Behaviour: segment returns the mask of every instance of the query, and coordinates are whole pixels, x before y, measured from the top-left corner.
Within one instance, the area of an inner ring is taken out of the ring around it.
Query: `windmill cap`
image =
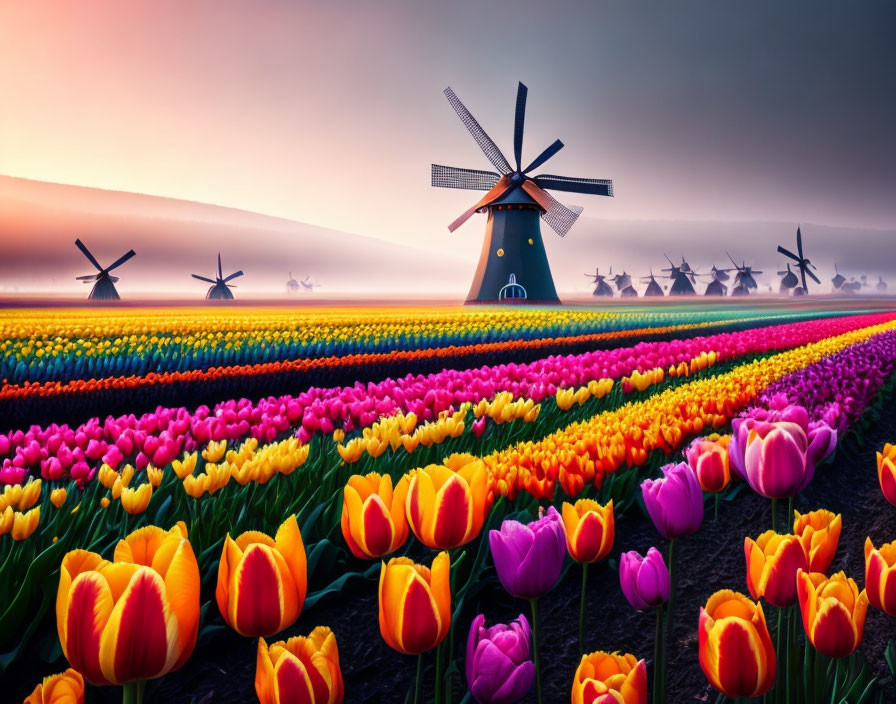
[[[490,203],[487,207],[498,205],[524,205],[531,206],[540,210],[541,209],[537,202],[532,198],[521,188],[514,188],[508,193],[507,193],[500,198]]]

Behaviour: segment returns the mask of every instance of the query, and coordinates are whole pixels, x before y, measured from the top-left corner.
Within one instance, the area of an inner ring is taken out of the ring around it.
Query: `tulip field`
[[[690,701],[879,704],[896,697],[896,308],[853,302],[534,308],[364,307],[52,308],[0,310],[0,700],[35,703],[126,702],[308,704],[368,702],[640,704]]]

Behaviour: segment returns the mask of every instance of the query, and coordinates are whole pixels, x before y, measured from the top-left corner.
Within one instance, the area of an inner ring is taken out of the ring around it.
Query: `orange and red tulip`
[[[280,526],[274,539],[263,533],[254,531],[245,532],[234,540],[227,535],[219,564],[216,594],[216,600],[220,611],[227,624],[243,636],[270,636],[290,626],[299,617],[307,590],[306,557],[304,546],[295,515],[292,515]]]
[[[871,605],[891,616],[896,616],[896,540],[885,544],[875,549],[870,538],[866,538],[864,549],[865,555],[865,584],[868,600]]]
[[[832,658],[843,658],[853,653],[861,643],[869,600],[864,589],[860,593],[854,580],[846,577],[842,570],[829,578],[821,573],[808,573],[802,570],[798,573],[797,582],[800,607],[805,631],[812,645],[820,652]]]
[[[604,507],[590,499],[580,499],[574,505],[565,501],[562,506],[562,518],[565,530],[567,548],[571,557],[578,562],[587,563],[595,562],[607,556],[613,546],[615,530],[615,524],[612,499]]]
[[[45,677],[42,682],[38,684],[29,696],[25,699],[23,704],[84,704],[84,681],[82,675],[72,668],[68,668],[65,672]]]
[[[489,492],[489,475],[482,461],[467,455],[459,455],[447,459],[445,465],[431,465],[415,471],[410,481],[406,505],[408,523],[417,538],[427,546],[434,549],[451,549],[468,543],[480,533],[490,507]]]
[[[259,638],[255,684],[256,692],[261,704],[279,704],[289,702],[301,702],[307,704],[339,704],[344,698],[344,689],[335,634],[327,627],[322,626],[314,629],[308,637],[294,637],[284,641],[279,641],[268,646],[263,638]]]
[[[647,704],[647,684],[646,665],[644,660],[638,660],[631,654],[610,653],[597,651],[583,656],[575,674],[571,696],[572,704]]]
[[[158,677],[183,665],[191,654],[198,634],[200,581],[197,561],[186,535],[185,527],[182,523],[167,531],[151,525],[133,532],[115,548],[114,562],[106,561],[98,554],[84,550],[71,551],[63,559],[56,605],[57,627],[63,652],[74,668],[95,684],[119,684]]]
[[[891,504],[896,505],[896,445],[888,443],[884,446],[883,451],[876,454],[879,482],[883,493],[885,497]]]
[[[415,563],[408,558],[398,557],[382,563],[379,587],[379,619],[381,636],[391,648],[406,654],[421,654],[440,644],[450,630],[451,616],[450,561],[448,553],[443,551],[434,558],[431,569]]]
[[[747,585],[751,596],[755,599],[763,597],[771,604],[778,607],[786,607],[794,604],[797,600],[796,585],[796,574],[799,569],[806,570],[808,563],[805,546],[798,536],[779,534],[769,529],[755,540],[745,538],[744,547],[747,570]]]
[[[794,510],[793,534],[799,536],[804,545],[807,555],[809,572],[826,572],[832,563],[836,553],[842,526],[842,516],[824,509],[820,509],[803,515]]]
[[[344,489],[344,498],[341,521],[342,532],[346,542],[354,555],[363,559],[379,558],[398,549],[407,540],[408,532],[405,504],[410,481],[407,476],[401,478],[393,489],[392,478],[387,474],[371,473],[365,476],[357,475],[350,477]]]
[[[729,697],[757,697],[769,691],[774,684],[777,671],[776,656],[761,605],[752,601],[744,595],[730,590],[721,590],[712,595],[700,612],[699,623],[699,660],[703,672],[714,687]]]

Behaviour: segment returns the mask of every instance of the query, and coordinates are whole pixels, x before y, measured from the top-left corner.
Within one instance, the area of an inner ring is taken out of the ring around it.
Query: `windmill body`
[[[879,280],[876,286],[877,291],[882,293],[886,291],[887,289],[887,283],[881,278],[883,277],[879,277]]]
[[[622,274],[617,274],[613,279],[614,283],[619,291],[622,298],[633,297],[637,297],[638,295],[636,290],[632,284],[631,276],[624,271]]]
[[[108,267],[102,267],[80,239],[76,239],[76,245],[92,265],[97,269],[98,273],[75,277],[85,283],[95,282],[87,300],[119,300],[120,297],[114,284],[118,282],[120,278],[110,275],[111,271],[135,256],[134,250],[130,250]]]
[[[299,283],[292,275],[289,271],[289,279],[286,285],[288,293],[298,293],[300,289]]]
[[[656,280],[651,270],[650,276],[647,278],[642,280],[642,283],[649,283],[643,295],[646,297],[661,297],[665,295],[663,289]]]
[[[218,255],[218,272],[215,279],[209,278],[195,274],[190,275],[194,278],[212,284],[207,291],[205,298],[208,300],[234,300],[234,295],[230,289],[236,285],[228,283],[232,280],[244,274],[241,270],[233,273],[226,277],[223,276],[221,258],[220,252]]]
[[[592,282],[595,286],[593,293],[594,296],[605,296],[612,297],[613,291],[610,285],[606,281],[606,277],[599,274],[599,268],[596,268],[594,275],[586,274],[585,277],[592,278]]]
[[[666,257],[670,264],[670,268],[665,268],[661,271],[668,273],[668,278],[672,280],[672,284],[669,291],[669,295],[696,295],[692,280],[696,278],[696,274],[683,259],[683,265],[688,267],[686,271],[680,266],[675,265],[666,254]]]
[[[789,262],[786,267],[786,271],[778,271],[777,273],[783,277],[780,283],[780,292],[786,292],[795,287],[799,284],[799,280],[795,274],[792,272]]]
[[[777,251],[795,261],[798,268],[801,281],[801,286],[793,287],[792,295],[802,295],[808,293],[806,278],[807,276],[813,279],[816,283],[820,284],[821,282],[811,269],[817,269],[805,255],[804,257],[802,242],[801,230],[798,226],[797,235],[797,255],[782,246],[778,246]]]
[[[520,82],[517,94],[514,133],[514,168],[450,88],[444,92],[450,104],[496,171],[483,171],[432,164],[432,186],[487,191],[483,197],[448,227],[453,232],[476,212],[487,212],[486,232],[479,261],[467,299],[468,303],[496,302],[513,273],[517,284],[527,291],[527,303],[559,302],[551,274],[540,228],[540,220],[544,220],[561,236],[565,236],[580,214],[581,208],[564,206],[552,197],[545,189],[587,194],[612,196],[612,181],[603,179],[572,178],[550,175],[529,176],[564,146],[558,139],[524,169],[521,162],[527,88]]]
[[[704,295],[711,296],[727,296],[728,286],[724,283],[730,279],[730,269],[720,269],[713,264],[710,274],[713,280],[708,284]]]

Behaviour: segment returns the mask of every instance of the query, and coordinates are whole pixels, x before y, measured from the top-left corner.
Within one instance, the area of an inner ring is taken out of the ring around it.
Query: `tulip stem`
[[[435,658],[436,658],[435,676],[434,691],[436,704],[441,704],[444,684],[443,681],[443,668],[442,659],[444,638],[439,644],[436,650]]]
[[[143,704],[144,692],[146,681],[144,680],[137,680],[139,681],[128,682],[123,685],[123,689],[122,704]]]
[[[714,494],[714,522],[718,521],[718,513],[720,500],[719,498],[719,494],[718,492]]]
[[[422,673],[423,657],[423,653],[418,654],[415,684],[414,704],[419,704],[421,685]]]
[[[582,583],[580,604],[579,627],[579,652],[580,658],[585,653],[584,640],[584,619],[586,599],[586,593],[587,575],[589,563],[583,561],[582,566]]]
[[[794,503],[794,497],[792,496],[788,498],[787,514],[785,518],[785,528],[790,525],[792,525],[794,518],[794,511],[793,507]]]
[[[668,559],[668,566],[670,585],[670,590],[667,608],[667,615],[665,621],[665,629],[663,641],[662,656],[662,697],[661,702],[665,701],[665,678],[667,667],[667,661],[669,641],[674,640],[673,629],[673,622],[676,588],[675,551],[677,543],[677,539],[671,539],[669,544]]]
[[[536,679],[537,698],[538,704],[542,704],[542,693],[541,676],[539,662],[538,635],[538,626],[537,597],[530,599],[530,603],[532,615],[532,648]]]
[[[662,604],[656,608],[656,626],[655,631],[654,654],[653,693],[653,698],[654,704],[661,704],[664,700],[665,680],[663,662],[663,637],[664,615],[663,605]]]
[[[772,497],[771,502],[771,520],[772,530],[777,533],[777,499]]]
[[[775,650],[778,661],[777,678],[775,686],[775,700],[776,704],[782,704],[785,687],[784,685],[786,674],[786,662],[782,655],[781,649],[782,643],[783,620],[784,608],[778,607]],[[781,663],[785,664],[784,668],[780,667]],[[773,499],[773,505],[775,500]]]

